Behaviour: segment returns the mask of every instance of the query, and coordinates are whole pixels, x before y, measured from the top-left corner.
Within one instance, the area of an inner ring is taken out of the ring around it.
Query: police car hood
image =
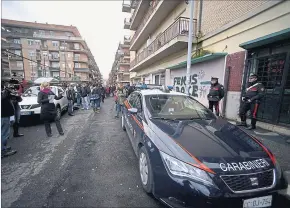
[[[254,172],[268,169],[274,166],[269,156],[269,151],[257,140],[253,138],[236,126],[220,118],[212,120],[205,120],[199,119],[187,121],[150,119],[152,129],[164,143],[168,151],[167,153],[182,161],[193,164],[203,164],[215,172]]]

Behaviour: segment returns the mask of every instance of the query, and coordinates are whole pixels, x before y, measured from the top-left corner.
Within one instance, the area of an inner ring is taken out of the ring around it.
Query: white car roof
[[[145,89],[147,90],[143,90],[139,91],[141,94],[145,96],[146,95],[160,95],[164,94],[177,95],[187,96],[186,94],[174,91],[166,92],[163,91],[158,89]]]

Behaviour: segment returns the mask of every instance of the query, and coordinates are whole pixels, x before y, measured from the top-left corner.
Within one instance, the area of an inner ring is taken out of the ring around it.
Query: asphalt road
[[[21,138],[13,138],[9,140],[9,145],[18,150],[18,154],[2,159],[2,199],[1,201],[2,207],[163,207],[160,203],[142,190],[138,169],[138,161],[133,151],[127,136],[120,126],[120,122],[114,118],[113,103],[113,99],[106,100],[99,114],[94,114],[91,110],[87,111],[79,110],[74,117],[63,116],[61,122],[65,131],[65,136],[58,136],[54,123],[53,126],[54,137],[50,138],[45,137],[44,126],[41,124],[27,127],[27,121],[25,121],[26,128],[21,128],[21,132],[26,135]]]
[[[21,138],[13,138],[9,139],[9,145],[18,150],[16,155],[2,159],[1,203],[2,207],[164,207],[160,203],[142,190],[138,169],[138,161],[133,151],[126,133],[121,129],[119,121],[114,118],[114,107],[113,100],[109,99],[102,105],[101,114],[95,114],[91,111],[78,110],[75,117],[63,116],[61,122],[65,131],[65,136],[58,136],[55,125],[53,125],[53,138],[46,138],[43,124],[29,120],[23,120],[26,127],[19,130],[26,135]],[[258,129],[253,134],[271,148],[280,164],[286,170],[290,170],[290,144],[286,142],[287,138],[277,134]]]

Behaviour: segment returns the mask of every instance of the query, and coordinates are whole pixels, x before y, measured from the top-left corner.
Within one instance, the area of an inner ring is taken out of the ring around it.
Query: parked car
[[[131,93],[124,103],[121,122],[122,128],[126,130],[135,153],[139,159],[139,172],[143,188],[147,193],[151,193],[158,199],[170,207],[229,207],[233,208],[266,207],[274,206],[279,207],[278,190],[287,188],[287,183],[277,160],[270,150],[259,140],[248,134],[240,128],[215,115],[203,105],[193,98],[181,93],[156,89],[146,89]]]
[[[22,94],[22,102],[19,103],[21,110],[21,116],[41,115],[40,114],[40,105],[37,101],[37,97],[39,90],[40,92],[40,87],[38,86],[33,86],[28,89]],[[54,102],[56,106],[57,115],[60,119],[63,111],[67,110],[68,105],[68,101],[66,95],[64,91],[61,87],[55,86],[51,86],[51,90],[58,96],[61,92],[63,94],[63,98],[59,100],[54,100]]]

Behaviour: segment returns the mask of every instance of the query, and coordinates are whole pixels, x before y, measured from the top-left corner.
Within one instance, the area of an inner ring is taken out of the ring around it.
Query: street
[[[18,154],[2,159],[2,207],[163,207],[160,203],[142,190],[138,169],[138,161],[133,151],[127,135],[121,128],[120,122],[114,118],[114,103],[112,98],[105,100],[100,114],[94,114],[92,110],[86,111],[78,110],[74,117],[63,116],[61,121],[65,132],[65,136],[58,136],[55,125],[52,124],[54,136],[50,138],[46,137],[43,124],[25,127],[19,130],[26,135],[21,138],[13,138],[9,139],[9,145],[18,150]],[[271,148],[280,164],[284,170],[290,170],[290,145],[286,143],[286,137],[258,129],[255,135]]]
[[[101,114],[94,114],[92,110],[86,111],[79,110],[74,117],[63,116],[61,121],[65,132],[65,136],[58,136],[55,125],[52,124],[54,136],[50,139],[46,138],[43,124],[22,128],[21,131],[26,135],[22,138],[13,138],[9,140],[9,145],[18,150],[17,155],[2,159],[2,207],[114,207],[160,207],[161,204],[142,190],[138,169],[138,161],[132,149],[126,134],[121,128],[119,121],[114,118],[114,109],[113,99],[109,99],[102,105]]]

